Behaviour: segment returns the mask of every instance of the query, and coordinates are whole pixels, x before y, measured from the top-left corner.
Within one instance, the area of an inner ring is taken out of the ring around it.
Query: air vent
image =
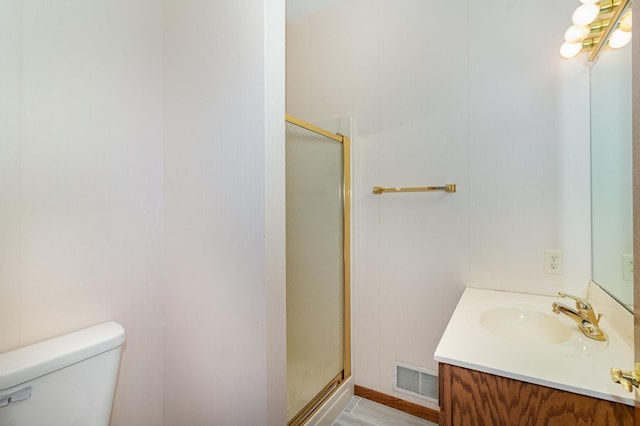
[[[400,363],[395,363],[394,390],[432,401],[438,403],[438,377],[435,372],[425,369]]]

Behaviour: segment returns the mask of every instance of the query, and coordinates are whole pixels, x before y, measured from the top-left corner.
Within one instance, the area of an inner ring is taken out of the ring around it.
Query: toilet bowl
[[[109,322],[0,354],[0,426],[108,426],[110,418],[120,361],[121,349],[125,339],[124,327],[115,322]]]

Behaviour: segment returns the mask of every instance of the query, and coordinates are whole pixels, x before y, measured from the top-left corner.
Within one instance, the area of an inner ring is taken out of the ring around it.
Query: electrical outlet
[[[634,266],[633,263],[633,255],[629,254],[623,254],[622,257],[623,277],[623,281],[633,281]]]
[[[552,274],[561,275],[563,272],[563,252],[559,250],[545,250],[544,263],[544,272],[548,274]]]

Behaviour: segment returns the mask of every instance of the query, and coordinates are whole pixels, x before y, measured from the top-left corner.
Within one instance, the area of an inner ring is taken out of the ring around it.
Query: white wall
[[[589,93],[588,70],[580,61],[566,61],[559,58],[558,49],[575,5],[550,1],[532,3],[508,1],[481,5],[470,1],[469,50],[470,65],[469,118],[470,224],[470,284],[475,286],[554,295],[559,290],[577,293],[585,291],[590,275],[589,130]],[[543,274],[544,249],[563,249],[565,273],[561,276]]]
[[[164,196],[165,241],[165,389],[165,425],[232,425],[285,424],[284,339],[284,182],[282,156],[284,152],[284,2],[274,2],[267,10],[263,1],[247,0],[221,3],[200,1],[166,0],[165,5],[165,103]],[[267,24],[267,19],[275,19],[276,24]]]
[[[286,422],[284,233],[284,0],[266,2],[251,0],[221,2],[132,0],[82,1],[0,1],[0,268],[0,353],[112,318],[124,325],[127,335],[112,420],[112,425],[179,425],[188,424],[281,425]]]
[[[162,5],[152,0],[126,0],[98,2],[29,0],[0,2],[0,233],[0,352],[6,351],[107,320],[122,322],[127,333],[113,416],[113,424],[140,425],[162,425],[162,354],[161,300],[162,191]]]
[[[492,3],[346,0],[340,4],[287,24],[287,112],[310,121],[351,115],[355,120],[354,177],[354,383],[422,404],[426,403],[392,391],[394,360],[436,370],[433,353],[464,286],[553,294],[559,290],[581,293],[589,280],[589,217],[588,70],[582,64],[559,61],[558,49],[574,6],[550,1],[533,3],[506,1]],[[456,182],[457,194],[371,194],[371,186],[412,186],[437,185]],[[565,275],[552,277],[543,273],[544,249],[565,250]]]

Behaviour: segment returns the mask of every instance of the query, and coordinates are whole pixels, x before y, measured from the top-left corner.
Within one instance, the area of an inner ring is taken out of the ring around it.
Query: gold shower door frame
[[[297,414],[288,422],[288,426],[296,426],[302,424],[321,407],[324,402],[330,398],[343,382],[351,376],[351,287],[350,283],[351,259],[351,244],[350,240],[351,228],[350,224],[351,212],[351,201],[350,138],[344,135],[332,133],[319,127],[285,113],[285,122],[295,125],[317,134],[324,136],[342,144],[343,148],[343,253],[344,284],[343,295],[344,300],[343,323],[343,370],[323,389]]]

